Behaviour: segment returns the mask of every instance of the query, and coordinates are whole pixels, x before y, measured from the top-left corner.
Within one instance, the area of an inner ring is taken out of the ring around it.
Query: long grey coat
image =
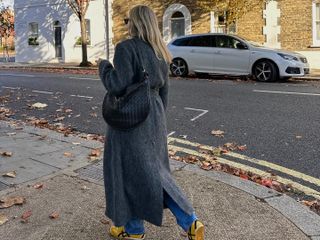
[[[118,93],[133,83],[133,77],[140,64],[140,59],[137,55],[137,50],[144,61],[143,64],[149,75],[149,79],[151,87],[161,89],[157,92],[151,91],[151,110],[147,120],[133,130],[127,131],[120,131],[109,127],[105,146],[104,163],[104,176],[107,207],[106,214],[113,222],[117,226],[123,226],[133,217],[139,218],[147,221],[155,225],[161,226],[162,222],[164,204],[163,199],[163,193],[165,190],[186,213],[192,214],[194,210],[185,196],[181,191],[175,182],[170,172],[167,144],[167,136],[166,117],[165,110],[167,106],[168,92],[168,67],[166,61],[158,59],[149,44],[137,38],[134,38],[123,42],[117,45],[115,53],[114,63],[114,67],[107,61],[102,61],[99,67],[100,77],[107,91]]]

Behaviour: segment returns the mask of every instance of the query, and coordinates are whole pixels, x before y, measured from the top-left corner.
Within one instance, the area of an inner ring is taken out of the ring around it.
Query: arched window
[[[169,42],[170,41],[174,38],[180,36],[186,35],[192,33],[191,20],[191,16],[190,12],[187,7],[181,4],[171,4],[166,10],[163,17],[163,34],[165,42]]]
[[[178,11],[174,13],[173,14],[171,18],[171,37],[172,39],[176,38],[180,36],[184,36],[185,34],[185,18],[182,12]]]

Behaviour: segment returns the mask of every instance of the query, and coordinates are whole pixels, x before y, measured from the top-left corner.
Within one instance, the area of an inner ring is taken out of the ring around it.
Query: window
[[[189,46],[200,47],[213,47],[213,37],[211,36],[201,36],[197,37],[194,37],[190,39]]]
[[[192,29],[191,16],[190,12],[186,6],[182,4],[171,4],[165,11],[163,17],[163,34],[164,40],[166,43],[170,42],[173,38],[174,37],[192,34]]]
[[[39,34],[38,23],[32,22],[33,23],[29,23],[29,29],[28,44],[31,45],[35,46],[39,45],[39,42],[38,37],[39,39]]]
[[[320,3],[313,3],[313,45],[318,46],[320,46]]]
[[[174,13],[173,14],[171,18],[171,37],[172,39],[176,38],[180,36],[184,36],[185,34],[185,18],[182,12],[179,11]]]
[[[178,39],[173,42],[172,45],[179,46],[188,46],[190,39],[191,38],[181,38],[183,39]]]
[[[223,33],[236,34],[237,26],[235,21],[229,22],[228,19],[230,15],[230,12],[228,11],[221,11],[219,12],[211,12],[211,32],[214,33]]]
[[[221,35],[223,36],[216,36],[216,47],[223,48],[228,48],[241,49],[248,48],[245,45],[245,44],[234,38],[233,37],[225,36]]]

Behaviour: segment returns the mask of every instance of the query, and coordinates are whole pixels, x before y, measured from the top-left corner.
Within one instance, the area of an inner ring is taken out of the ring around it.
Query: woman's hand
[[[100,64],[104,59],[100,58],[99,59],[95,61],[98,67]]]

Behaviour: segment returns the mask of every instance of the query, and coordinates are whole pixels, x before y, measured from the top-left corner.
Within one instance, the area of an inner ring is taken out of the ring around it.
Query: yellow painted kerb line
[[[285,184],[289,184],[293,186],[296,189],[303,192],[308,195],[312,196],[318,199],[320,199],[320,192],[317,191],[311,188],[307,187],[288,179],[281,177],[277,176],[277,180],[282,183]],[[236,168],[246,170],[244,171],[249,171],[255,174],[257,174],[261,176],[270,176],[270,173],[248,166],[222,158],[218,157],[217,160],[218,162],[229,165]],[[174,151],[181,152],[200,157],[204,158],[209,157],[205,154],[203,154],[193,150],[187,148],[179,147],[172,145],[171,146],[173,139],[173,138],[169,139],[170,144],[169,145],[169,149]],[[182,141],[185,142],[189,142],[184,140],[178,139],[182,144],[181,140]],[[205,145],[198,144],[201,145],[203,149]],[[208,146],[206,147],[210,148],[212,147]],[[191,144],[195,144],[197,143],[193,143]],[[284,172],[287,174],[289,173]]]
[[[263,166],[294,177],[297,178],[301,179],[305,181],[313,184],[320,187],[320,179],[316,178],[300,172],[290,169],[281,166],[273,163],[268,162],[264,160],[260,160],[236,153],[230,152],[229,152],[225,154],[224,155],[250,162],[258,165]],[[210,146],[204,145],[198,143],[194,143],[189,141],[176,138],[169,138],[169,142],[176,142],[195,147],[197,147],[201,146],[201,148],[208,150],[214,150],[214,148]]]

